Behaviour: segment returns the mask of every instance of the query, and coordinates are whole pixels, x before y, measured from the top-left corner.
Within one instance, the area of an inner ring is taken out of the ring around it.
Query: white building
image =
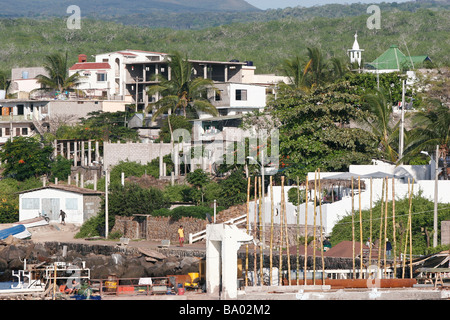
[[[358,44],[357,38],[358,36],[356,32],[354,36],[355,38],[355,40],[353,44],[352,49],[347,50],[348,54],[350,58],[350,63],[358,63],[358,66],[361,67],[362,55],[362,51],[363,53],[364,49],[360,49],[359,42]]]
[[[25,68],[13,68],[11,71],[11,85],[9,89],[9,94],[17,94],[17,97],[20,98],[28,99],[31,92],[34,90],[41,88],[41,84],[38,83],[36,77],[41,74],[43,75],[47,75],[46,70],[42,67],[27,67]]]
[[[49,185],[45,187],[19,192],[19,221],[21,221],[38,217],[40,213],[49,217],[51,222],[56,222],[60,221],[60,210],[63,210],[66,214],[65,222],[72,223],[80,225],[88,219],[98,213],[101,207],[101,198],[102,192],[68,185]]]

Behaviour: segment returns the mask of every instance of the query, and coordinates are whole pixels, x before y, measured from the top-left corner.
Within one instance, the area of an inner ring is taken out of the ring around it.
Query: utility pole
[[[404,145],[404,119],[405,99],[405,80],[402,80],[402,96],[401,115],[401,123],[399,139],[399,159],[402,159],[403,157]]]
[[[108,204],[108,193],[109,177],[108,170],[109,169],[105,168],[105,239],[107,239],[109,234],[109,223],[108,225],[109,214],[108,209],[109,211]]]
[[[434,203],[434,224],[433,243],[433,247],[437,247],[438,243],[438,191],[438,184],[439,156],[439,145],[436,145],[435,166],[435,182]]]

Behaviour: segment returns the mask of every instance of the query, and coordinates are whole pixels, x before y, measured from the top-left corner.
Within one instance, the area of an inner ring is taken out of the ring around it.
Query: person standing
[[[391,258],[391,254],[392,246],[389,240],[390,239],[386,239],[386,250],[387,258],[389,259]]]
[[[65,225],[65,221],[66,213],[62,210],[60,210],[61,222],[64,226]]]
[[[178,235],[180,246],[183,247],[184,239],[184,230],[182,225],[181,224],[178,230]]]

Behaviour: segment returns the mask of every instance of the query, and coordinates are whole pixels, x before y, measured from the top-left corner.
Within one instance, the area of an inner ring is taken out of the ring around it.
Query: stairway
[[[206,229],[199,232],[192,234],[191,232],[189,235],[189,244],[202,240],[206,238]],[[229,220],[223,223],[225,224],[229,224],[236,225],[236,226],[241,224],[246,223],[247,219],[247,215],[245,214]]]

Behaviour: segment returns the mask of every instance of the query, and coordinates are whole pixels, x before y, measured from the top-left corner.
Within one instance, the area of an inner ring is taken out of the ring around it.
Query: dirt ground
[[[118,246],[120,240],[112,240],[98,239],[94,240],[80,239],[76,239],[75,236],[81,227],[74,224],[67,223],[64,225],[60,223],[51,223],[48,225],[28,228],[28,230],[31,234],[31,240],[38,243],[49,242],[83,243],[89,244],[108,245]],[[161,243],[161,241],[141,240],[129,240],[128,246],[132,247],[151,248],[157,248]],[[181,248],[178,243],[171,244],[169,248],[192,250],[205,250],[205,241],[192,244],[185,244]],[[11,227],[14,224],[0,224],[0,230]]]

